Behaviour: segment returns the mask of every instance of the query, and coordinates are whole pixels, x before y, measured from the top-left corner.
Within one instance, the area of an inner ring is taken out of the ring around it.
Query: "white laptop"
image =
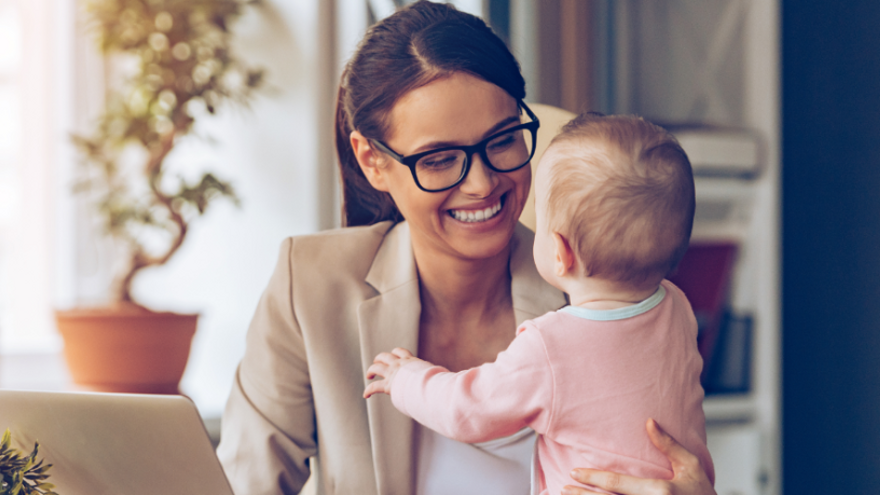
[[[187,398],[180,396],[82,393],[34,392],[0,390],[0,435],[7,428],[11,429],[13,446],[30,454],[35,440],[39,442],[39,457],[52,464],[49,480],[60,495],[190,495],[194,494],[233,495],[195,405]]]

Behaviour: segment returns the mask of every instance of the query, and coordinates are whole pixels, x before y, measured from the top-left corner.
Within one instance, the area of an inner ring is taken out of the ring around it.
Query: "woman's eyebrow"
[[[489,129],[483,136],[483,139],[501,130],[505,127],[513,123],[519,123],[520,119],[519,115],[511,116],[499,122]]]
[[[443,148],[460,146],[461,144],[457,142],[447,141],[432,141],[419,147],[410,154],[411,155],[417,154],[426,151]],[[481,137],[481,140],[499,131],[513,123],[519,123],[520,119],[520,115],[514,115],[506,118],[500,121],[487,130]]]

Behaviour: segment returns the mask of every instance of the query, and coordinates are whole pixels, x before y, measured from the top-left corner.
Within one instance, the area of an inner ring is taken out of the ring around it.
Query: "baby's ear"
[[[552,232],[552,236],[555,250],[555,260],[554,264],[556,275],[560,277],[564,277],[570,274],[576,269],[577,261],[576,255],[572,249],[568,240],[561,234],[557,232]]]
[[[350,143],[354,154],[362,171],[367,179],[374,188],[379,191],[388,192],[388,187],[384,170],[380,165],[385,155],[373,147],[367,138],[357,131],[353,131],[350,135]]]

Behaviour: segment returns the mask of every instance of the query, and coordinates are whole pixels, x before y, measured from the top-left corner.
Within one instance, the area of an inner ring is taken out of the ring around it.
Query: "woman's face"
[[[495,172],[486,167],[478,153],[471,156],[471,166],[467,176],[457,187],[441,192],[426,192],[419,189],[413,179],[410,169],[380,151],[376,158],[382,162],[377,168],[384,177],[384,187],[391,195],[401,213],[410,225],[414,248],[469,259],[484,259],[498,254],[506,249],[529,192],[531,173],[529,165],[508,173]],[[516,100],[496,85],[464,73],[455,73],[407,93],[396,103],[390,114],[390,131],[385,142],[391,149],[405,156],[446,146],[472,145],[497,132],[520,123],[520,113]]]

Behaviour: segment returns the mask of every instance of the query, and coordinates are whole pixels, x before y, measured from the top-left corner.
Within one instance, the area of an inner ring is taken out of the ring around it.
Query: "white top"
[[[416,430],[418,447],[416,495],[527,495],[531,493],[530,487],[532,464],[536,435],[532,429],[525,428],[510,436],[476,444],[468,444],[449,439],[417,423]]]

